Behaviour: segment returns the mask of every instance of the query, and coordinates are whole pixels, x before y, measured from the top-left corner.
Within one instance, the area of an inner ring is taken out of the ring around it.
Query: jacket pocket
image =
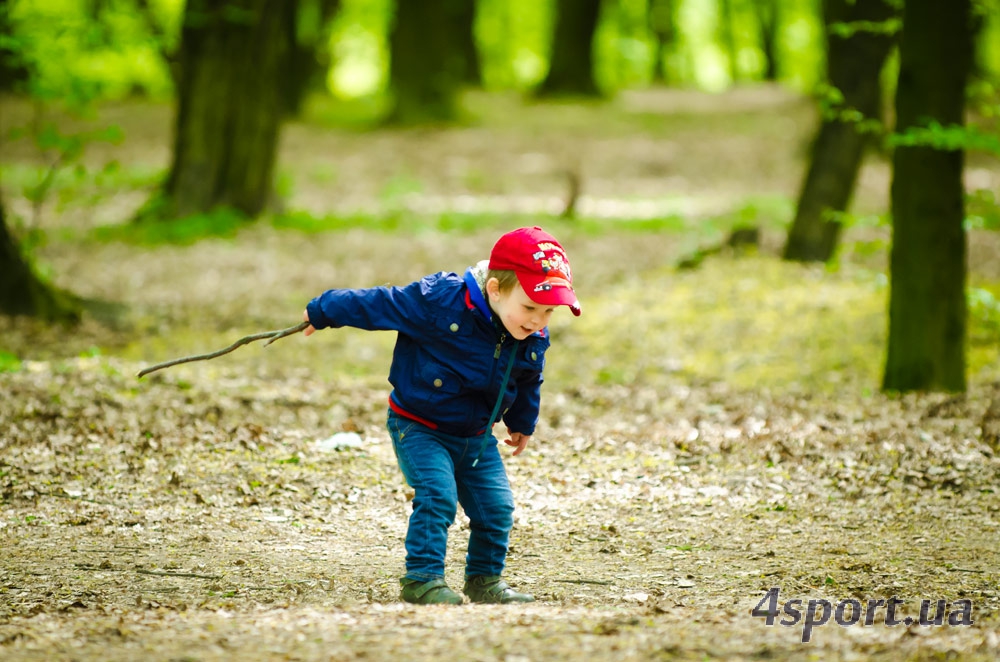
[[[542,372],[544,366],[544,358],[548,345],[540,342],[528,342],[523,344],[520,353],[518,364],[522,370]]]
[[[455,396],[461,393],[463,389],[463,382],[457,373],[434,361],[427,361],[420,367],[420,375],[424,392],[428,394],[428,399],[432,402],[437,397]]]

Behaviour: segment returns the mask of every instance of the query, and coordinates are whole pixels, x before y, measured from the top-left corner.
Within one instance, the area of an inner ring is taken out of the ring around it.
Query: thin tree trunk
[[[472,0],[397,0],[395,21],[390,37],[390,88],[393,98],[393,108],[387,120],[390,124],[410,124],[454,121],[458,116],[458,92],[465,75],[466,65],[454,28],[463,10],[463,5]]]
[[[30,72],[20,58],[20,54],[14,36],[9,14],[12,3],[8,0],[0,0],[0,91],[5,92],[17,91],[20,86],[28,82]]]
[[[181,70],[172,165],[160,204],[145,208],[150,216],[167,218],[208,212],[226,206],[253,218],[264,210],[272,195],[272,179],[282,115],[282,78],[287,71],[290,12],[286,0],[189,0],[185,10],[181,49]]]
[[[550,67],[547,75],[537,92],[538,96],[601,96],[594,75],[593,42],[600,13],[601,0],[558,0],[555,21],[556,26],[551,52]]]
[[[933,390],[964,391],[966,387],[965,367],[966,305],[966,239],[964,227],[963,151],[900,144],[894,151],[891,193],[894,238],[891,251],[888,349],[883,388],[892,391]],[[897,134],[935,122],[945,126],[964,126],[965,86],[972,62],[972,37],[970,27],[970,0],[907,0],[904,10],[896,104]]]
[[[800,195],[795,216],[784,250],[784,259],[826,262],[834,255],[843,225],[830,214],[845,211],[850,203],[865,149],[873,135],[862,130],[856,118],[844,119],[841,114],[845,111],[858,111],[867,122],[881,118],[882,100],[880,74],[894,42],[893,35],[861,29],[845,39],[831,31],[831,26],[843,22],[883,24],[895,15],[895,10],[883,0],[826,0],[824,14],[828,42],[827,75],[829,83],[843,94],[843,103],[832,109],[834,116],[825,116],[813,145],[810,162]]]
[[[480,57],[475,32],[476,13],[478,4],[477,0],[466,0],[459,5],[455,18],[454,34],[462,60],[462,82],[477,88],[482,84]]]
[[[733,14],[731,0],[719,0],[719,35],[725,50],[727,58],[728,70],[731,81],[736,82],[740,75],[738,61],[738,57],[733,28]]]
[[[765,60],[765,70],[763,76],[765,81],[773,82],[777,80],[778,73],[777,62],[777,36],[780,17],[779,0],[758,0],[751,4],[757,14],[760,32],[760,44]]]
[[[22,254],[19,247],[7,225],[3,204],[0,199],[0,314],[13,316],[20,315],[35,317],[51,321],[74,321],[80,318],[80,310],[74,297],[42,281]]]
[[[292,26],[292,32],[288,36],[290,53],[287,60],[288,70],[284,77],[283,102],[286,115],[292,117],[300,115],[306,99],[312,91],[324,88],[326,74],[330,64],[326,46],[329,35],[328,25],[340,6],[340,0],[296,0],[287,4],[286,11],[290,12],[285,24]]]
[[[671,78],[668,65],[665,60],[675,50],[677,37],[676,24],[674,16],[674,0],[649,0],[647,8],[647,21],[654,40],[654,63],[652,77],[654,83],[668,84]]]

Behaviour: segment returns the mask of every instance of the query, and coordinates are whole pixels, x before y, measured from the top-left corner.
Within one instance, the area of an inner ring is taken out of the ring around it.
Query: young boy
[[[400,580],[402,601],[419,604],[462,604],[463,598],[444,583],[444,569],[448,532],[460,503],[471,522],[463,591],[473,603],[531,603],[533,596],[514,591],[502,578],[514,510],[512,493],[491,426],[502,416],[511,436],[505,442],[517,456],[526,449],[537,422],[545,352],[549,345],[547,325],[556,306],[567,305],[576,316],[582,311],[573,290],[569,261],[558,240],[537,227],[517,229],[498,238],[489,259],[467,270],[464,276],[443,272],[426,277],[407,286],[328,291],[309,302],[304,315],[307,337],[317,329],[347,326],[370,330],[398,331],[389,377],[391,385],[387,425],[400,469],[415,493],[406,539],[406,575]]]

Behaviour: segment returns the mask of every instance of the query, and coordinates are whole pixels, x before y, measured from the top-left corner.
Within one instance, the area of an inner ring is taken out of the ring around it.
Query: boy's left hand
[[[503,442],[510,446],[516,447],[511,455],[516,456],[523,452],[531,439],[531,435],[526,435],[521,433],[514,432],[510,433],[511,438],[506,440]]]
[[[315,333],[316,329],[311,324],[304,329],[303,335],[307,337]],[[310,322],[308,314],[308,310],[304,310],[303,315],[303,321]]]

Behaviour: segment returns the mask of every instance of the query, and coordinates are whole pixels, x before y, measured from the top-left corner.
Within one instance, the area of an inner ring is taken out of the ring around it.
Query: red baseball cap
[[[517,229],[501,236],[493,247],[489,262],[489,269],[514,271],[522,288],[532,301],[545,305],[567,305],[576,316],[581,315],[581,306],[573,290],[571,268],[565,251],[556,239],[537,226]]]

